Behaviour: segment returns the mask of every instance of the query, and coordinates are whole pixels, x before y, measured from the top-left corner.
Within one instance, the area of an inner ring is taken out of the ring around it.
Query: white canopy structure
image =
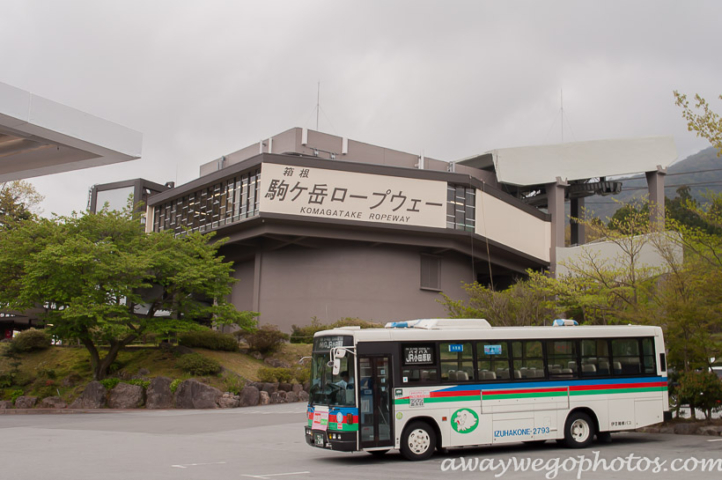
[[[141,157],[142,133],[133,130],[0,82],[0,182],[63,172],[133,160]]]
[[[666,168],[677,159],[677,153],[672,136],[585,141],[541,146],[530,146],[511,148],[496,149],[486,154],[459,161],[459,164],[488,169],[493,164],[498,182],[503,184],[524,186],[554,183],[559,177],[563,181],[571,181],[656,171],[658,166]]]

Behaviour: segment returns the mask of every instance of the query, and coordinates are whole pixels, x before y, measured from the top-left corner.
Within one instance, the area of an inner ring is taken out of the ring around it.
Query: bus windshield
[[[349,354],[340,359],[341,367],[338,375],[333,375],[333,368],[326,365],[330,360],[330,355],[328,351],[323,352],[313,352],[312,357],[312,364],[310,396],[310,403],[315,404],[337,406],[355,406],[355,395],[354,391],[355,381],[355,373],[353,355]]]

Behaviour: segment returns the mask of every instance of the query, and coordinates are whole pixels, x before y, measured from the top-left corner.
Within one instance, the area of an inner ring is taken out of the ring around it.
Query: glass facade
[[[237,222],[259,214],[260,169],[254,169],[223,180],[184,196],[155,207],[153,230],[160,231],[171,229],[178,233],[182,233],[186,230],[204,232]]]
[[[458,185],[449,183],[447,187],[447,228],[473,232],[475,228],[475,188]]]

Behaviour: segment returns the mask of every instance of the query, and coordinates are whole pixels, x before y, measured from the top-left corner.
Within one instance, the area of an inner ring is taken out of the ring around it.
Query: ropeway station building
[[[160,191],[147,198],[146,229],[155,230],[217,232],[217,238],[227,238],[221,253],[234,264],[237,280],[230,300],[240,310],[259,311],[261,323],[275,324],[288,331],[293,324],[302,325],[316,318],[325,323],[349,316],[377,322],[444,316],[439,291],[453,298],[465,298],[462,284],[475,281],[503,289],[531,269],[556,271],[558,259],[566,250],[585,243],[584,227],[571,222],[572,245],[565,245],[565,203],[570,202],[572,216],[579,216],[587,195],[619,193],[622,184],[606,177],[640,173],[647,175],[651,203],[663,206],[665,168],[678,157],[671,137],[581,142],[549,146],[500,149],[454,162],[444,161],[389,149],[302,128],[294,128],[200,166],[200,178],[180,186],[152,184]],[[113,184],[94,188],[112,196]],[[652,208],[652,215],[659,220],[664,209]]]

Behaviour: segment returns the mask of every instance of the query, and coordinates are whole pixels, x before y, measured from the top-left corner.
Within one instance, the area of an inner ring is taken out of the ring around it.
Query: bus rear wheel
[[[434,429],[425,422],[414,422],[405,429],[401,441],[401,454],[408,460],[416,461],[419,460],[426,460],[432,456],[436,447],[436,435]]]
[[[575,412],[568,416],[565,426],[565,433],[564,442],[567,447],[574,448],[585,448],[591,444],[595,435],[595,425],[591,418],[588,414],[581,412]]]

